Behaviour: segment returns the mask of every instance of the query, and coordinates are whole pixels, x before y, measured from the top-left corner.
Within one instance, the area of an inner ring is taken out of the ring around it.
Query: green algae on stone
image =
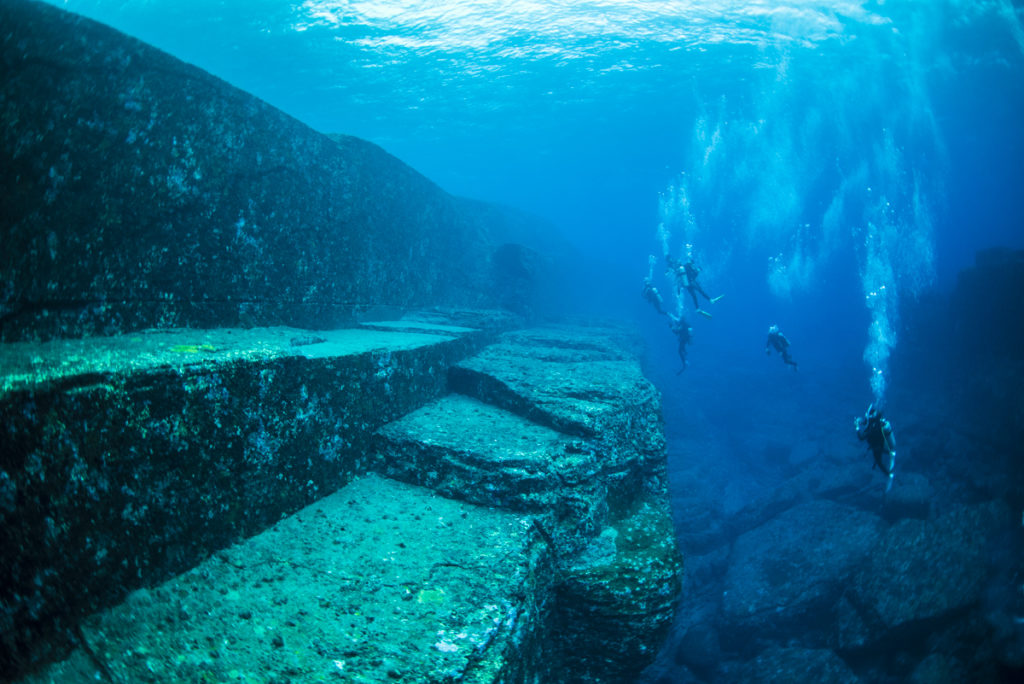
[[[368,475],[250,539],[222,551],[191,570],[159,586],[134,592],[123,604],[87,619],[82,631],[90,647],[119,681],[289,681],[294,683],[343,681],[492,682],[516,671],[521,644],[543,626],[535,612],[523,610],[523,592],[532,592],[541,543],[524,517],[447,500],[422,489]],[[78,682],[96,671],[78,658],[50,668],[50,682]]]
[[[473,342],[446,336],[358,329],[318,332],[323,343],[295,346],[290,342],[304,331],[286,328],[156,331],[124,337],[0,344],[4,373],[0,409],[7,447],[0,452],[0,470],[17,503],[5,511],[0,533],[0,598],[7,623],[17,625],[18,638],[2,647],[32,651],[57,616],[70,620],[119,600],[126,590],[171,576],[240,535],[250,534],[325,495],[367,469],[372,430],[446,392],[445,368],[471,350]],[[196,352],[175,352],[178,345],[195,346]]]

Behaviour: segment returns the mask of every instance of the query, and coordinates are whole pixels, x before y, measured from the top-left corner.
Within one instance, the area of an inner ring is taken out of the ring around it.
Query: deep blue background
[[[980,247],[1024,244],[1024,33],[1021,10],[1008,2],[752,3],[569,3],[447,2],[442,13],[426,11],[433,3],[250,0],[246,2],[67,0],[56,5],[97,18],[202,67],[323,131],[352,134],[378,143],[453,194],[506,203],[551,219],[597,268],[576,276],[581,289],[570,294],[582,309],[631,317],[648,326],[655,344],[662,332],[637,294],[650,254],[661,256],[658,223],[675,226],[669,248],[678,255],[689,238],[712,294],[724,293],[713,326],[698,320],[691,362],[699,362],[703,348],[741,357],[760,348],[766,325],[777,321],[800,349],[825,361],[858,359],[869,334],[861,275],[872,258],[865,249],[864,225],[882,220],[877,197],[889,201],[889,245],[921,226],[910,208],[916,187],[923,207],[925,246],[889,248],[890,294],[898,305],[934,288],[949,289]],[[696,228],[684,235],[678,211],[659,209],[659,196],[685,186]],[[782,291],[770,284],[770,257],[789,263],[795,253],[803,254],[801,277],[788,277]],[[845,208],[831,237],[821,228],[828,205],[842,194]],[[899,329],[895,303],[886,314]]]

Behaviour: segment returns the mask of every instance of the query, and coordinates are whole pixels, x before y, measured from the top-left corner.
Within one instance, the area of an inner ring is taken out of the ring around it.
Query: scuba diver
[[[771,325],[769,329],[765,347],[765,354],[769,356],[773,347],[782,357],[783,362],[787,365],[793,365],[794,371],[798,371],[798,364],[793,360],[788,351],[790,344],[789,340],[780,332],[777,325]]]
[[[877,409],[871,404],[864,416],[856,417],[855,422],[855,429],[858,439],[866,442],[872,453],[875,465],[888,477],[886,492],[891,489],[894,475],[895,455],[895,440],[892,428],[888,420],[883,417],[881,410]]]
[[[642,293],[643,298],[652,304],[660,315],[668,315],[664,308],[662,298],[656,287],[652,286],[650,277],[644,278],[644,283]]]
[[[678,317],[670,316],[670,328],[677,337],[678,341],[678,353],[683,365],[677,375],[685,371],[688,364],[687,359],[687,346],[692,338],[692,329],[683,317]]]
[[[697,279],[700,271],[691,259],[684,264],[670,255],[666,255],[665,259],[671,273],[675,278],[677,286],[677,295],[684,289],[689,293],[693,300],[696,312],[711,319],[711,314],[701,309],[699,304],[698,293],[711,303],[717,302],[722,296],[712,298],[706,293]]]

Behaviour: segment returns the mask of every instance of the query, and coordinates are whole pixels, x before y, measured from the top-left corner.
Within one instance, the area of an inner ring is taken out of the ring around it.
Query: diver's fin
[[[710,300],[711,303],[715,303],[720,300],[724,297],[724,294],[718,296],[711,299]]]
[[[888,494],[892,487],[894,479],[894,474],[890,473],[887,479],[887,484],[885,489],[885,493]]]
[[[712,316],[711,314],[701,309],[697,309],[697,313],[702,315],[710,319]]]

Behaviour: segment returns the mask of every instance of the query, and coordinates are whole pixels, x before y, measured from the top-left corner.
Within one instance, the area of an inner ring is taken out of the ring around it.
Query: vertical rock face
[[[285,328],[162,331],[118,337],[0,345],[0,427],[0,628],[0,678],[41,656],[36,647],[86,613],[118,601],[128,589],[161,581],[242,536],[249,536],[331,492],[365,469],[373,430],[446,391],[445,368],[480,343],[479,334],[467,328],[419,324],[418,332],[356,329],[310,333]]]
[[[629,681],[651,660],[671,621],[680,586],[681,561],[671,533],[660,395],[641,374],[631,334],[605,326],[519,330],[468,359],[514,318],[494,305],[529,314],[544,291],[548,247],[533,218],[452,197],[374,145],[350,137],[326,137],[223,82],[114,31],[38,2],[0,2],[0,189],[0,550],[0,678],[11,677],[73,651],[38,681],[270,681],[342,678],[352,681]],[[432,318],[385,320],[380,311],[430,306]],[[335,328],[372,308],[373,324]]]
[[[992,356],[1018,360],[1024,359],[1024,315],[1019,304],[1024,292],[1024,250],[1014,250],[1007,248],[991,248],[977,253],[974,266],[960,272],[950,303],[951,325],[955,341],[960,344],[963,355],[980,359]]]
[[[465,501],[527,513],[552,548],[556,570],[551,606],[555,654],[541,681],[576,682],[628,682],[652,661],[672,620],[680,588],[682,566],[673,535],[667,499],[667,482],[659,394],[640,372],[631,340],[616,328],[558,326],[514,331],[449,370],[453,393],[379,430],[378,471]]]
[[[286,328],[157,331],[119,337],[0,344],[0,416],[5,438],[0,467],[0,679],[58,659],[24,682],[139,681],[318,681],[343,676],[348,681],[384,681],[401,672],[403,682],[626,682],[652,661],[670,624],[680,589],[682,566],[672,533],[658,394],[639,372],[639,364],[607,328],[552,327],[517,331],[480,350],[490,335],[459,325],[406,320],[314,334]],[[474,395],[451,393],[448,370],[461,363],[492,382],[466,386]],[[563,428],[586,429],[585,437],[544,425],[554,417]],[[594,355],[614,357],[615,362],[591,367]],[[515,396],[489,391],[506,382]]]
[[[2,82],[0,86],[0,185],[4,193],[0,224],[0,341],[117,333],[146,327],[286,325],[327,328],[372,305],[489,305],[496,301],[491,253],[514,232],[537,221],[502,219],[450,196],[404,164],[370,143],[344,136],[332,140],[227,83],[111,29],[38,2],[7,0],[0,6]]]

